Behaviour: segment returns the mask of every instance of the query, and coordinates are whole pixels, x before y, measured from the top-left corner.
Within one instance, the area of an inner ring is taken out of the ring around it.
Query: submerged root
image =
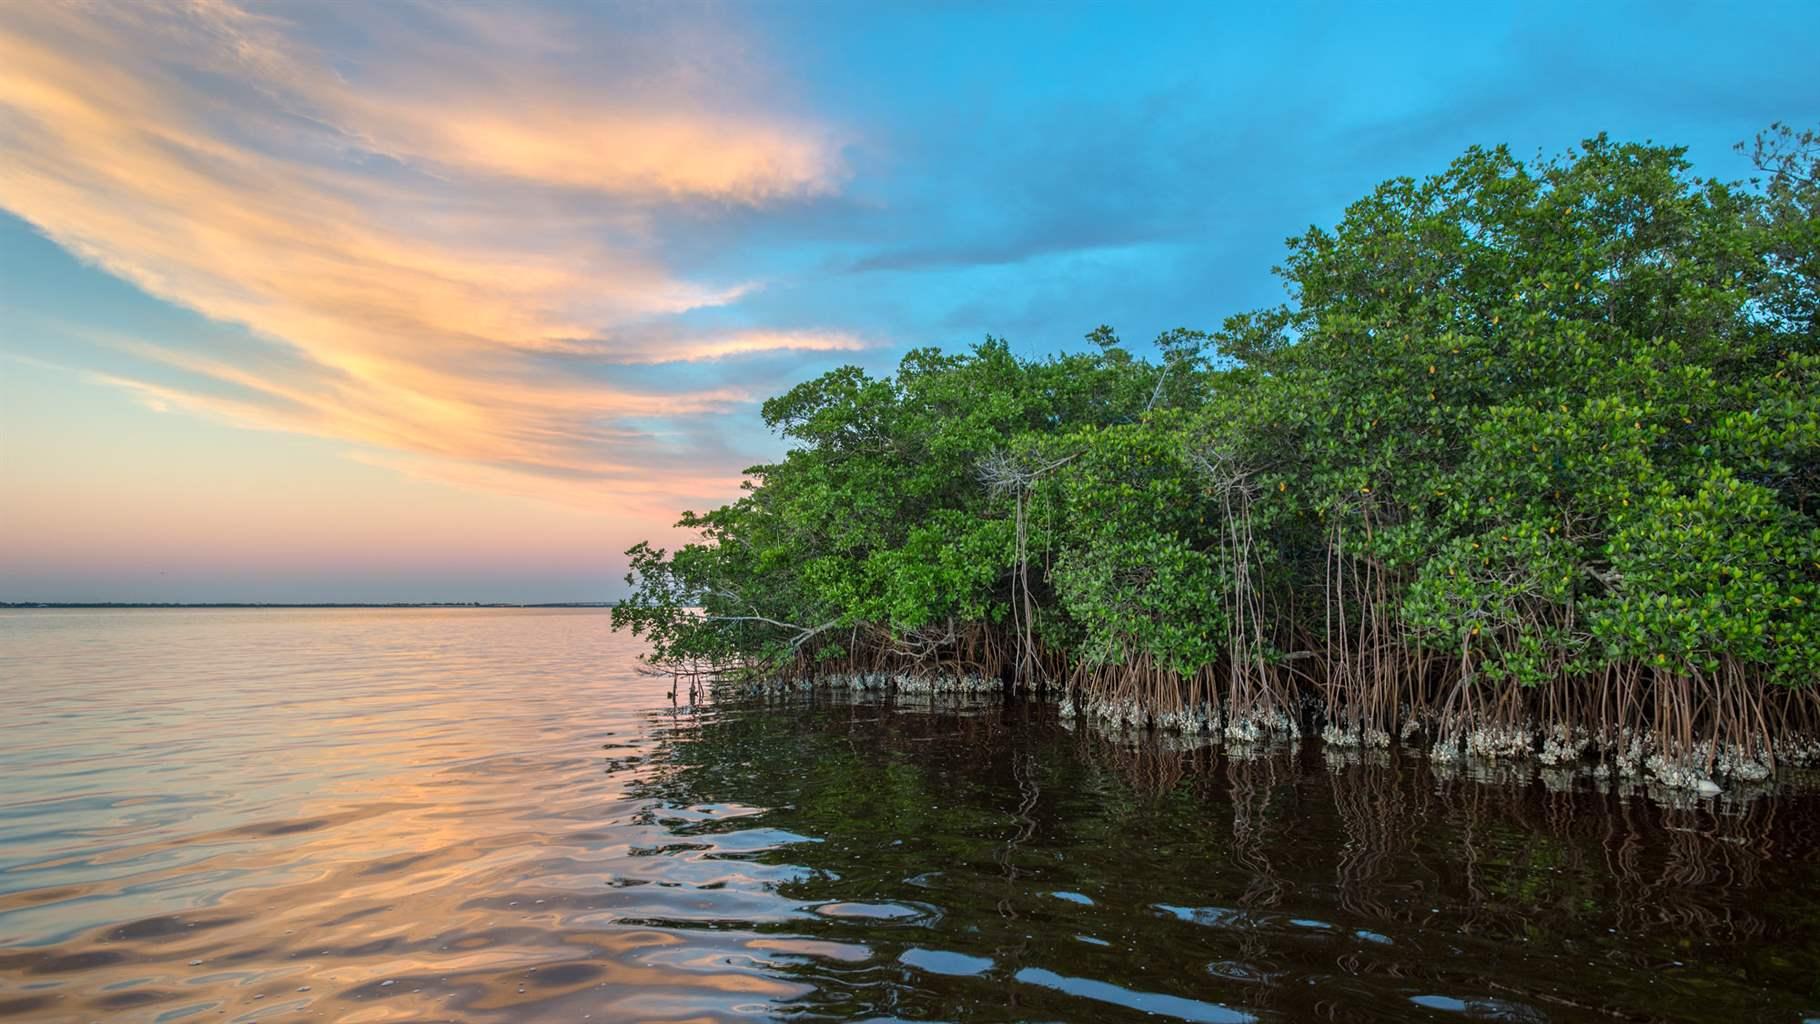
[[[1645,766],[1651,779],[1661,786],[1669,789],[1684,790],[1701,794],[1718,794],[1722,789],[1698,764],[1682,759],[1673,759],[1657,754],[1646,759]]]
[[[882,696],[888,694],[908,696],[957,695],[973,697],[993,697],[1004,693],[1001,680],[976,674],[961,675],[911,672],[857,671],[822,673],[812,676],[779,677],[742,683],[737,686],[735,692],[751,696],[770,697],[823,691]]]
[[[1466,750],[1470,754],[1491,759],[1520,759],[1530,756],[1534,751],[1535,730],[1518,725],[1493,724],[1470,730],[1465,737]]]
[[[1558,723],[1547,729],[1538,758],[1546,766],[1560,766],[1580,763],[1595,747],[1593,737],[1584,731],[1573,726]]]
[[[1119,730],[1142,728],[1148,721],[1148,714],[1134,699],[1076,698],[1079,703],[1079,717],[1090,723]]]
[[[1653,744],[1648,734],[1626,727],[1619,731],[1616,743],[1609,752],[1608,770],[1613,774],[1627,778],[1636,778],[1642,775],[1644,765],[1650,757]]]
[[[1229,741],[1241,744],[1251,744],[1265,742],[1272,739],[1291,740],[1299,739],[1301,735],[1300,726],[1296,719],[1280,709],[1263,709],[1233,715],[1224,726],[1223,735]]]
[[[1321,738],[1325,744],[1338,748],[1386,749],[1392,745],[1392,735],[1388,732],[1369,725],[1358,724],[1348,728],[1329,723],[1320,733]]]
[[[1654,782],[1669,788],[1687,790],[1702,794],[1716,794],[1722,790],[1717,780],[1722,779],[1735,783],[1750,784],[1767,780],[1771,774],[1771,767],[1737,744],[1705,742],[1699,743],[1679,755],[1659,751],[1650,754],[1644,759],[1643,766]]]
[[[1794,768],[1820,768],[1820,737],[1804,736],[1793,736],[1779,741],[1776,748],[1777,760]]]
[[[1000,681],[976,675],[964,675],[958,676],[944,675],[899,673],[890,678],[890,688],[899,695],[935,695],[958,694],[974,696],[985,696],[1003,693],[1003,687]]]
[[[1191,736],[1207,734],[1213,731],[1214,718],[1206,707],[1192,707],[1156,715],[1155,726],[1163,732]]]
[[[823,690],[901,700],[958,697],[996,699],[1011,693],[1058,701],[1061,722],[1117,734],[1141,731],[1248,747],[1317,737],[1334,753],[1426,747],[1433,764],[1524,763],[1559,773],[1562,787],[1586,768],[1607,778],[1697,794],[1755,786],[1782,769],[1820,767],[1820,690],[1782,690],[1754,681],[1733,665],[1717,675],[1662,674],[1644,665],[1612,667],[1599,674],[1526,685],[1488,680],[1467,665],[1419,659],[1403,673],[1393,663],[1409,652],[1373,646],[1369,665],[1358,648],[1342,660],[1224,661],[1184,675],[1146,655],[1117,651],[1108,661],[1082,664],[1044,650],[1010,659],[1013,648],[982,635],[975,652],[933,664],[886,651],[840,663],[801,661],[791,671],[764,678],[748,667],[715,682],[715,692],[735,691],[774,700]],[[691,700],[710,673],[689,675]]]

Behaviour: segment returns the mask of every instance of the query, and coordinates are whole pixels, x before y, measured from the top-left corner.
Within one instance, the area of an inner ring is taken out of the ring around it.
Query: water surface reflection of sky
[[[635,671],[635,643],[611,633],[601,611],[465,610],[0,612],[0,1020],[463,1020],[1409,1020],[1793,1019],[1820,1010],[1820,821],[1812,795],[1668,808],[1569,776],[1436,774],[1420,761],[1301,752],[1239,758],[1201,744],[1071,732],[1045,706],[826,700],[671,706],[667,680]]]

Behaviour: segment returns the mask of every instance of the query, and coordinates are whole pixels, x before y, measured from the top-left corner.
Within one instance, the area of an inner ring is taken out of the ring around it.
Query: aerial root
[[[1250,746],[1317,736],[1334,752],[1426,747],[1432,762],[1530,762],[1558,774],[1592,771],[1698,794],[1717,791],[1721,780],[1740,785],[1762,782],[1782,767],[1820,767],[1820,693],[1776,690],[1750,680],[1732,666],[1711,675],[1658,673],[1638,667],[1613,668],[1600,675],[1527,686],[1434,670],[1397,673],[1380,664],[1317,664],[1317,673],[1280,671],[1265,665],[1225,663],[1183,676],[1139,654],[1096,665],[1067,664],[1059,658],[1039,655],[1032,675],[1015,677],[1016,651],[1009,645],[981,641],[973,647],[981,656],[926,662],[885,651],[817,665],[804,659],[792,672],[742,678],[739,689],[772,697],[822,690],[903,697],[950,695],[992,699],[1012,694],[1057,700],[1065,723],[1115,733],[1141,732]]]

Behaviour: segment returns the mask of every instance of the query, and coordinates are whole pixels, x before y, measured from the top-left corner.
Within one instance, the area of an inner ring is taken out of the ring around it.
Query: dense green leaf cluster
[[[757,467],[738,502],[682,520],[703,538],[671,553],[639,545],[616,621],[650,637],[656,661],[675,667],[763,672],[868,664],[1054,679],[1142,664],[1180,681],[1302,664],[1293,678],[1329,687],[1390,665],[1424,691],[1506,685],[1573,688],[1584,703],[1617,676],[1801,689],[1820,676],[1820,331],[1816,323],[1816,140],[1777,130],[1758,143],[1766,181],[1732,185],[1693,177],[1680,149],[1594,139],[1557,161],[1522,163],[1503,150],[1470,150],[1439,176],[1389,181],[1348,208],[1339,225],[1291,239],[1282,268],[1290,303],[1229,319],[1218,332],[1170,331],[1144,359],[1100,327],[1091,352],[1025,360],[992,338],[962,354],[915,349],[888,378],[843,367],[765,404],[765,422],[795,443],[780,463]]]

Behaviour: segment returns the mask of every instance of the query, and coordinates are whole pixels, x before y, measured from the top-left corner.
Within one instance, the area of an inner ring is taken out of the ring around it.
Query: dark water
[[[1325,758],[1319,749],[1246,759],[1071,733],[1043,707],[816,702],[671,708],[667,681],[636,674],[632,647],[598,612],[476,611],[0,611],[0,1020],[815,1020],[1797,1020],[1820,1014],[1820,801],[1802,795],[1677,806],[1595,790],[1585,779],[1439,777],[1417,760]]]

